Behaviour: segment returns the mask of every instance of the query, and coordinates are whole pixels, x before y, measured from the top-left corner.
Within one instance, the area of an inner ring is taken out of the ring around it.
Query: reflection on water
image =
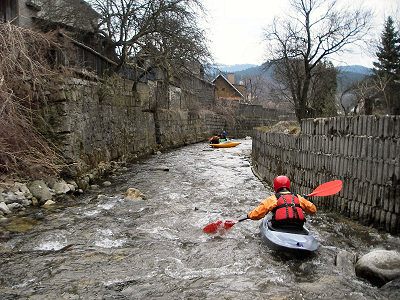
[[[113,185],[71,201],[58,209],[43,211],[39,219],[37,210],[28,210],[24,218],[18,217],[0,225],[1,236],[0,243],[1,268],[0,277],[0,292],[5,299],[31,298],[38,299],[268,299],[384,299],[376,288],[347,274],[342,274],[335,267],[335,256],[342,249],[362,254],[376,247],[392,249],[400,246],[398,238],[354,223],[334,214],[320,212],[309,219],[308,227],[322,245],[314,256],[302,259],[286,256],[272,251],[263,244],[258,234],[259,221],[245,221],[234,225],[231,230],[212,235],[203,234],[202,227],[217,220],[235,220],[245,214],[272,192],[253,175],[250,165],[251,141],[243,140],[241,145],[235,148],[210,150],[205,142],[158,155],[131,166],[127,172],[112,179]],[[121,196],[130,187],[136,188],[146,195],[146,200],[129,201]]]

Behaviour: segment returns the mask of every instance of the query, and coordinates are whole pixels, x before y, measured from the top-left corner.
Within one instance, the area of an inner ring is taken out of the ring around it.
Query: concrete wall
[[[357,117],[344,117],[304,120],[301,124],[301,134],[297,136],[275,133],[256,132],[253,142],[253,156],[254,170],[267,182],[271,182],[276,175],[285,174],[292,180],[294,191],[304,194],[311,192],[315,187],[324,182],[335,179],[343,179],[344,187],[340,194],[330,197],[315,198],[315,203],[319,206],[328,208],[358,220],[363,224],[376,226],[393,233],[400,233],[400,116],[359,116]]]

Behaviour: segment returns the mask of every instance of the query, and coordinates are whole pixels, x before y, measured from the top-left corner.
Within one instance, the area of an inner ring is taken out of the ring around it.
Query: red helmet
[[[274,177],[273,184],[275,192],[278,192],[281,188],[285,188],[290,189],[290,181],[288,177],[286,176],[284,176],[280,175],[282,176],[277,176],[275,179]]]

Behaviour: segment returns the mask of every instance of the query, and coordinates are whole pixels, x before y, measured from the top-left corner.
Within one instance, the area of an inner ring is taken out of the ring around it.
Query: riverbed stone
[[[350,276],[354,276],[355,274],[355,269],[356,255],[353,253],[349,252],[345,250],[340,250],[336,256],[335,263],[336,266],[339,271],[343,274],[349,275]]]
[[[90,189],[93,190],[97,190],[101,187],[99,185],[95,184],[91,185],[90,184]]]
[[[24,195],[24,193],[20,191],[18,191],[12,192],[10,191],[5,194],[4,201],[6,204],[15,203],[22,203],[22,201],[27,199]]]
[[[380,288],[380,290],[384,296],[385,296],[389,299],[400,299],[400,278],[395,279],[387,283]]]
[[[29,189],[25,183],[15,182],[14,185],[15,192],[22,192],[25,198],[30,199],[33,197],[32,194]]]
[[[34,197],[30,200],[32,201],[32,205],[34,206],[38,206],[39,205],[39,201]]]
[[[52,195],[49,188],[43,180],[35,180],[28,185],[28,187],[33,196],[40,202],[38,203],[44,203],[48,200],[52,199]]]
[[[71,189],[68,183],[63,180],[57,180],[59,181],[55,181],[53,185],[51,187],[54,191],[56,195],[66,194],[67,193],[71,191]]]
[[[124,194],[125,199],[132,200],[142,200],[146,198],[144,194],[139,190],[135,188],[128,188],[126,192]]]
[[[31,205],[32,203],[32,201],[28,199],[23,199],[25,200],[22,200],[21,204],[25,207],[27,207]]]
[[[23,206],[19,203],[14,202],[16,203],[11,203],[7,205],[10,210],[19,210],[23,208]]]
[[[373,284],[379,286],[381,286],[394,279],[400,278],[400,254],[398,251],[390,250],[375,250],[371,252],[366,254],[360,258],[357,262],[355,267],[356,275],[367,280]]]
[[[84,176],[83,176],[77,179],[77,184],[79,188],[83,190],[87,190],[89,188],[90,184],[90,179],[88,175]]]
[[[77,183],[73,180],[69,180],[71,181],[67,181],[67,182],[69,186],[71,191],[74,192],[79,188]]]
[[[55,204],[56,202],[52,200],[47,200],[43,205],[44,208],[47,208]]]
[[[307,282],[301,283],[299,284],[299,288],[303,291],[309,293],[321,293],[326,289],[326,285],[329,283],[332,285],[336,284],[340,284],[340,278],[335,276],[324,276],[320,278],[319,277],[318,281],[312,282]]]
[[[9,208],[5,202],[1,202],[0,205],[0,210],[5,214],[10,214],[11,212]]]

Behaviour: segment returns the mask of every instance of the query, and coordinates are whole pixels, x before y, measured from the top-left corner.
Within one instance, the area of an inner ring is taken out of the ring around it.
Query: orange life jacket
[[[284,194],[276,193],[277,202],[277,206],[273,210],[273,216],[272,221],[276,224],[284,223],[285,224],[297,224],[302,225],[305,221],[305,217],[298,198],[297,195],[289,193],[290,194]]]

